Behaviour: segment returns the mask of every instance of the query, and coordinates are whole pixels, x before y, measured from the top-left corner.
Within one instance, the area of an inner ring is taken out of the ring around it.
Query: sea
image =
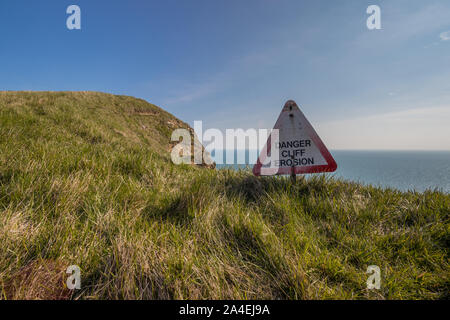
[[[403,191],[412,191],[423,192],[427,190],[437,190],[446,193],[450,193],[450,151],[356,151],[330,150],[331,153],[335,159],[338,165],[338,170],[330,175],[350,181],[358,182],[365,185],[371,185],[384,188],[391,188]],[[257,151],[249,151],[242,150],[235,153],[235,162],[237,163],[237,156],[245,157],[245,165],[217,165],[218,169],[226,167],[230,167],[236,169],[250,169],[256,161],[257,155]]]

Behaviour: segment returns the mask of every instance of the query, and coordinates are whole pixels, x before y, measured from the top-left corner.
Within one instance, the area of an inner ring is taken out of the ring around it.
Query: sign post
[[[295,168],[293,165],[291,168],[291,181],[294,185],[296,183],[297,179],[297,177],[295,172]],[[293,155],[291,158],[292,159],[294,159]]]
[[[310,123],[293,100],[288,100],[285,105],[274,127],[274,131],[278,130],[276,135],[272,132],[253,169],[253,173],[257,176],[274,175],[291,175],[291,179],[293,183],[296,181],[296,174],[302,174],[328,172],[333,172],[337,169],[337,165],[334,159]]]

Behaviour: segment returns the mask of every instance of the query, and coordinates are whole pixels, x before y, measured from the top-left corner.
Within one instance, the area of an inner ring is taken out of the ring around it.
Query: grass
[[[134,98],[89,92],[69,93],[0,92],[0,296],[4,299],[449,299],[450,195],[435,191],[407,192],[363,186],[322,175],[311,177],[294,185],[286,178],[255,178],[249,171],[213,170],[188,165],[174,166],[169,157],[171,130],[188,126],[155,106]],[[66,268],[71,265],[81,266],[82,290],[71,292],[65,286]],[[370,264],[381,267],[381,290],[368,290],[366,269]]]

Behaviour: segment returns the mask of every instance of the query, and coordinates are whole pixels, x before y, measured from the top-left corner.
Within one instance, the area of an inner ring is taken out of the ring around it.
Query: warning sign
[[[294,101],[290,100],[285,105],[264,148],[253,169],[253,173],[258,176],[265,175],[302,174],[308,173],[333,172],[337,169],[337,165],[334,159],[311,125]]]

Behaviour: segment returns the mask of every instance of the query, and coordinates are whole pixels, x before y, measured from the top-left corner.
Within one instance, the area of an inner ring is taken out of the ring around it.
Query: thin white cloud
[[[447,32],[442,32],[440,35],[440,39],[443,41],[449,41],[450,39],[450,31],[445,31]]]
[[[172,97],[164,100],[164,104],[167,105],[182,103],[191,102],[195,100],[214,93],[218,90],[219,86],[212,80],[211,82],[193,86],[193,85],[188,86],[185,89],[175,93]]]
[[[447,123],[450,123],[450,106],[438,106],[440,107],[417,108],[394,112],[373,115],[365,117],[357,117],[339,121],[334,121],[319,123],[317,127],[319,134],[330,149],[375,149],[408,150],[450,150],[450,128]]]
[[[163,100],[163,105],[174,105],[187,102],[192,103],[229,88],[234,85],[238,81],[248,79],[249,75],[253,76],[262,70],[261,66],[267,68],[278,64],[290,55],[291,51],[296,50],[298,56],[303,52],[299,44],[295,44],[288,42],[281,42],[277,45],[269,48],[265,48],[264,51],[255,51],[234,59],[224,66],[223,70],[204,79],[204,81],[194,84],[190,84],[179,90],[171,93],[169,97]]]

